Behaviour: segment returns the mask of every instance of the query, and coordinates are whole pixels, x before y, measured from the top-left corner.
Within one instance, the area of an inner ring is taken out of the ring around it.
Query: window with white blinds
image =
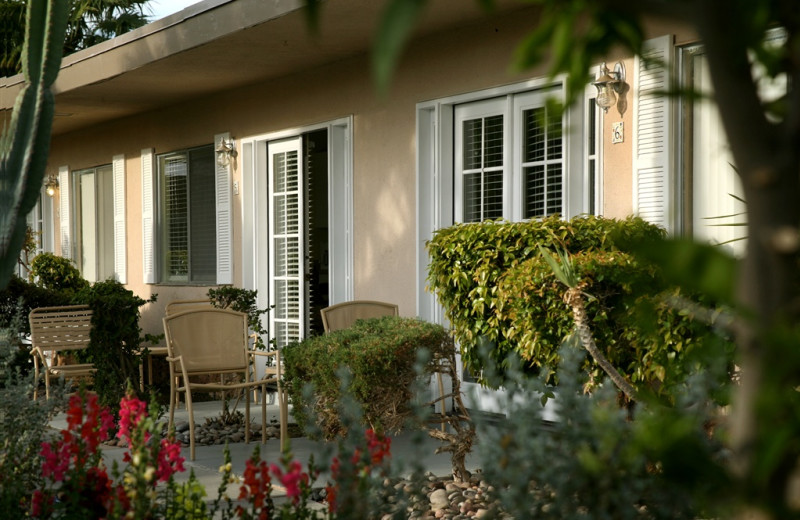
[[[478,222],[501,218],[516,220],[535,218],[564,212],[564,166],[563,119],[561,114],[552,114],[545,104],[549,96],[560,96],[560,90],[550,88],[539,91],[519,93],[487,100],[456,105],[454,111],[455,184],[454,203],[455,220],[462,222]]]
[[[463,222],[477,222],[489,219],[497,219],[503,216],[503,199],[504,149],[503,114],[476,118],[463,121],[463,169],[461,173],[463,181]]]
[[[562,212],[563,182],[562,170],[563,160],[561,119],[549,114],[544,106],[522,111],[522,154],[523,219],[529,219]]]
[[[160,240],[160,277],[162,282],[173,283],[215,283],[216,277],[215,167],[213,145],[189,150],[158,156]]]

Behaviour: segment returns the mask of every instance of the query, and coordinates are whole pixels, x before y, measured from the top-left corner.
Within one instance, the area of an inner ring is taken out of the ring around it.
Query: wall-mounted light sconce
[[[47,196],[54,197],[56,190],[59,186],[58,179],[56,175],[50,174],[47,179],[45,185]]]
[[[217,157],[217,163],[222,167],[227,167],[230,163],[231,159],[236,157],[237,154],[235,146],[235,141],[232,139],[228,139],[222,138],[215,150]]]
[[[605,62],[601,66],[599,72],[599,77],[591,83],[597,88],[596,104],[600,107],[607,113],[608,109],[616,104],[617,100],[617,94],[622,94],[625,84],[625,69],[622,62],[617,62],[614,66],[614,71],[609,70]]]

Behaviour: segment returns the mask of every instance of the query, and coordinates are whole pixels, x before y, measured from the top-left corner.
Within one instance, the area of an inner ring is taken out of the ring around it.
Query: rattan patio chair
[[[87,305],[75,305],[73,306],[43,307],[33,309],[29,314],[32,347],[31,352],[34,362],[35,387],[33,396],[34,400],[38,398],[38,383],[40,374],[44,377],[46,399],[50,398],[51,378],[63,377],[70,380],[93,375],[96,370],[92,363],[71,363],[59,364],[59,357],[64,358],[60,361],[69,361],[70,354],[87,348],[90,341],[92,311]]]
[[[324,331],[329,332],[349,328],[357,319],[367,319],[388,316],[399,316],[399,309],[397,305],[383,302],[367,300],[355,300],[330,306],[321,310]]]
[[[223,309],[209,308],[195,308],[163,317],[168,353],[167,359],[170,369],[170,413],[169,426],[173,426],[177,393],[183,393],[189,416],[190,452],[191,460],[195,459],[195,429],[192,396],[193,392],[209,392],[241,389],[245,391],[246,403],[245,420],[248,426],[245,433],[245,442],[249,442],[250,407],[251,393],[247,390],[261,388],[262,424],[262,442],[266,442],[266,391],[269,386],[277,387],[278,392],[281,446],[286,446],[288,410],[282,389],[280,357],[279,351],[257,351],[249,349],[247,314]],[[268,367],[263,378],[257,379],[250,365],[256,358],[266,356],[275,357],[275,363]],[[240,374],[240,382],[230,383],[197,382],[197,375]]]

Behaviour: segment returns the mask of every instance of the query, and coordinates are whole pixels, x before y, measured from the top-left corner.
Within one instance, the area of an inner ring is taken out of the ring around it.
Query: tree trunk
[[[579,288],[568,288],[564,295],[564,301],[571,307],[573,314],[576,329],[582,344],[598,364],[606,373],[617,387],[632,401],[636,401],[635,390],[614,367],[597,347],[592,336],[585,310],[583,302],[583,298]]]

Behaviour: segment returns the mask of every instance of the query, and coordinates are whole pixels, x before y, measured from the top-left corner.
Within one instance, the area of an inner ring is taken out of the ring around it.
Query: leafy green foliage
[[[560,419],[546,427],[533,419],[542,409],[536,396],[549,391],[545,378],[524,378],[518,370],[518,361],[510,363],[508,393],[501,403],[508,417],[504,422],[491,424],[477,421],[482,441],[477,449],[486,480],[492,483],[506,513],[515,518],[657,519],[704,518],[705,493],[726,489],[729,479],[722,467],[720,444],[711,437],[705,427],[715,415],[705,394],[709,381],[698,377],[687,387],[692,391],[679,396],[677,406],[673,408],[639,406],[632,413],[617,406],[612,384],[605,384],[594,394],[582,393],[584,378],[580,369],[582,352],[574,336],[561,349],[560,381],[556,399]],[[696,474],[681,474],[678,468],[690,466],[696,469]],[[493,369],[491,360],[487,360],[487,372]]]
[[[570,256],[574,271],[570,277],[572,281],[581,280],[584,292],[591,296],[586,306],[597,345],[613,365],[636,385],[662,394],[684,377],[679,361],[691,351],[708,331],[662,301],[663,292],[677,290],[662,279],[660,272],[649,264],[640,262],[619,248],[646,239],[653,243],[664,235],[661,230],[639,219],[613,220],[589,217],[563,221],[556,217],[519,223],[497,222],[461,225],[438,231],[428,246],[431,257],[429,284],[439,298],[452,325],[466,366],[477,374],[483,367],[477,348],[481,340],[493,342],[491,357],[500,364],[512,351],[524,360],[529,370],[557,365],[557,352],[562,341],[574,328],[570,309],[563,301],[564,290],[539,246],[556,243]]]
[[[146,24],[148,20],[145,11],[145,7],[149,0],[69,0],[65,2],[63,0],[59,3],[66,3],[68,10],[67,27],[63,45],[63,54],[67,55],[122,34]],[[0,64],[0,76],[13,76],[21,71],[21,53],[26,25],[25,20],[26,1],[20,0],[4,0],[0,6],[0,22],[3,28],[3,52]]]
[[[223,286],[216,289],[210,288],[207,293],[209,299],[215,307],[222,308],[228,308],[248,315],[248,325],[250,329],[258,335],[256,342],[256,347],[262,350],[265,346],[262,338],[267,337],[267,331],[263,326],[260,318],[270,310],[257,308],[257,290],[252,290],[230,286]]]
[[[301,427],[309,422],[309,409],[313,411],[324,436],[330,439],[342,433],[343,428],[338,412],[341,390],[338,371],[343,366],[352,374],[348,391],[363,408],[365,420],[377,429],[396,430],[410,417],[411,385],[417,376],[415,365],[420,348],[435,354],[453,348],[447,331],[441,326],[414,319],[395,317],[385,317],[357,321],[351,328],[308,338],[300,342],[291,344],[282,350],[285,369],[284,380],[294,406],[293,415]],[[313,387],[313,397],[304,393],[303,388],[310,383]]]
[[[699,244],[687,239],[667,239],[669,240],[645,241],[633,246],[632,251],[637,257],[658,266],[666,279],[671,283],[680,286],[689,291],[703,294],[717,303],[730,306],[734,305],[734,283],[738,275],[738,262],[718,247],[705,244]]]
[[[138,382],[138,365],[140,361],[139,349],[144,340],[139,323],[140,313],[139,308],[143,305],[156,301],[156,294],[149,300],[142,299],[116,281],[109,280],[104,282],[98,282],[81,290],[74,295],[72,303],[89,305],[92,310],[92,329],[89,346],[81,355],[85,361],[94,363],[97,370],[94,376],[94,389],[99,395],[102,404],[111,407],[116,407],[130,386]]]
[[[402,50],[410,36],[418,19],[422,13],[427,0],[390,0],[387,4],[377,31],[372,58],[372,67],[374,80],[379,90],[385,90],[388,86]]]
[[[66,305],[70,304],[71,296],[68,292],[48,289],[33,283],[28,282],[14,275],[5,289],[0,290],[0,328],[11,328],[18,334],[30,334],[29,323],[27,317],[31,310],[38,307],[44,307]]]
[[[31,274],[38,280],[38,284],[46,289],[57,290],[67,290],[78,291],[88,286],[89,282],[83,279],[79,271],[69,259],[46,252],[36,256],[31,264]]]
[[[13,328],[0,328],[0,508],[3,512],[3,517],[8,519],[27,518],[32,492],[43,483],[40,464],[39,451],[49,432],[48,422],[52,414],[64,403],[62,388],[57,384],[50,399],[44,402],[33,402],[29,396],[32,389],[31,376],[19,371],[16,358],[19,351],[17,330],[18,326]]]

